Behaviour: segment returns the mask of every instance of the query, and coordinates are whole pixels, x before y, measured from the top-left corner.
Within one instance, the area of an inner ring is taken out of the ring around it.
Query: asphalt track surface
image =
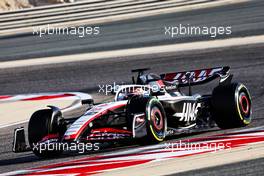
[[[58,91],[80,91],[96,93],[99,91],[98,85],[102,85],[126,82],[130,82],[131,78],[130,69],[146,67],[151,67],[153,72],[159,73],[225,65],[231,66],[235,81],[241,81],[248,87],[252,95],[253,103],[253,114],[254,118],[250,127],[255,127],[264,125],[263,114],[264,96],[264,83],[263,79],[264,67],[264,44],[254,45],[189,52],[171,53],[117,58],[61,64],[41,66],[26,68],[6,69],[0,70],[0,94],[11,94],[41,92]],[[41,40],[38,38],[30,36],[24,36],[0,40],[1,60],[23,59],[33,57],[35,57],[85,52],[97,50],[106,50],[144,46],[200,40],[204,38],[198,37],[188,37],[181,39],[168,40],[164,38],[163,29],[164,24],[168,19],[167,23],[173,25],[181,22],[195,24],[215,24],[232,25],[234,30],[233,36],[245,36],[259,34],[263,34],[264,22],[263,1],[253,1],[253,2],[242,4],[190,12],[165,15],[102,25],[110,32],[105,34],[103,38],[87,38],[89,39],[55,37]],[[87,154],[82,155],[68,154],[58,159],[44,160],[40,160],[29,152],[18,154],[11,153],[12,133],[13,127],[0,129],[0,173],[19,169],[39,166],[87,156]],[[198,171],[192,171],[184,173],[186,175],[222,175],[222,174],[231,175],[237,170],[237,175],[244,174],[242,169],[249,165],[251,170],[250,174],[255,175],[263,173],[263,159],[259,159],[246,162],[229,165],[202,169]],[[210,83],[209,86],[201,86],[193,88],[195,92],[208,93],[213,89]],[[224,131],[212,131],[195,136],[204,136],[217,133],[221,133]],[[185,136],[176,139],[187,138],[192,136]],[[79,47],[83,49],[75,51]],[[125,147],[117,150],[125,150]],[[214,171],[216,169],[223,172]]]

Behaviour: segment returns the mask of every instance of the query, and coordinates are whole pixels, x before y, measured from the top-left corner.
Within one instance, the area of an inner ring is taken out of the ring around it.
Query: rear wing
[[[173,83],[178,84],[179,87],[183,87],[193,85],[197,85],[206,83],[211,81],[217,78],[220,78],[220,83],[225,81],[228,78],[232,78],[229,73],[230,69],[229,65],[224,67],[219,67],[211,68],[196,70],[187,71],[170,73],[161,74],[160,77],[161,75],[162,80]]]

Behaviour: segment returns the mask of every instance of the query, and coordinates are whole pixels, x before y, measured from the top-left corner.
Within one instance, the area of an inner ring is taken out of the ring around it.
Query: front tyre
[[[239,83],[231,83],[233,84],[224,85],[220,85],[213,90],[212,99],[212,106],[213,108],[212,115],[216,123],[219,127],[224,129],[231,128],[242,127],[247,125],[250,124],[252,117],[251,118],[252,110],[252,104],[250,95],[248,90],[243,84]]]
[[[164,109],[162,105],[159,101],[159,100],[155,98],[151,98],[147,103],[146,108],[146,116],[147,124],[146,122],[147,136],[147,142],[150,143],[156,143],[161,142],[165,139],[167,126],[167,121]]]
[[[43,139],[43,137],[50,135],[48,134],[55,134],[59,132],[52,130],[52,124],[51,120],[52,114],[52,110],[50,109],[44,109],[42,110],[36,111],[31,117],[28,126],[28,138],[30,147],[31,147],[34,154],[39,157],[55,157],[61,154],[62,152],[62,150],[48,150],[47,145],[45,146],[45,150],[40,150],[41,146],[39,145],[46,145],[39,142]]]

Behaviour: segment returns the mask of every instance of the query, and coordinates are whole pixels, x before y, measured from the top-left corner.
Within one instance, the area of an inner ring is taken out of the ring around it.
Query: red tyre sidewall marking
[[[159,109],[157,108],[153,109],[151,111],[151,117],[153,124],[155,128],[155,129],[160,130],[163,128],[163,120],[162,115]],[[160,117],[160,123],[158,126],[156,123],[156,117],[155,119],[156,115],[154,114],[158,113]]]
[[[239,103],[241,107],[243,113],[247,115],[249,111],[250,107],[249,101],[247,97],[245,96],[247,95],[242,95],[240,98]],[[246,103],[246,107],[244,107],[245,104],[243,103]]]

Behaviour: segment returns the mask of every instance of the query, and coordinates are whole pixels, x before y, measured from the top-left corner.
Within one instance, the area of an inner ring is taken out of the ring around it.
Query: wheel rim
[[[159,142],[163,141],[166,135],[166,127],[167,125],[165,113],[162,106],[158,100],[154,98],[153,98],[148,101],[146,110],[146,114],[148,121],[149,134],[148,135],[152,136],[153,140],[155,140],[155,142]]]
[[[151,113],[151,119],[154,129],[159,131],[162,130],[164,125],[163,125],[164,123],[161,112],[160,111],[157,107],[153,107],[155,108],[152,108]]]
[[[244,124],[249,124],[251,121],[251,112],[252,114],[251,99],[250,94],[248,92],[247,88],[243,85],[241,84],[238,88],[236,97],[238,113],[240,117]]]

